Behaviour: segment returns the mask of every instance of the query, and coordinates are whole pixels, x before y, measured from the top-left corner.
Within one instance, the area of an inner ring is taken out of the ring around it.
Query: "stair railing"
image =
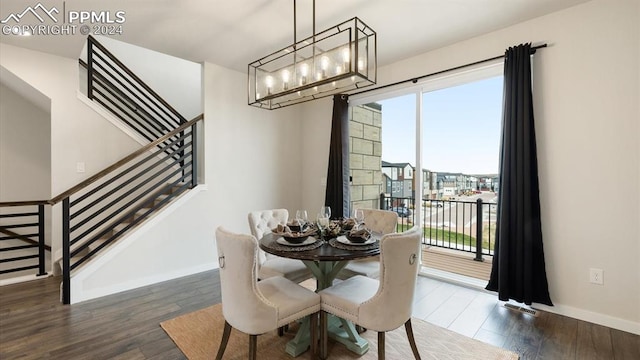
[[[45,243],[45,236],[44,209],[49,201],[22,201],[18,202],[0,202],[0,251],[3,255],[0,259],[0,274],[10,273],[34,269],[38,269],[37,276],[46,275],[45,266],[45,250],[52,250]]]
[[[87,97],[102,106],[148,141],[153,141],[186,122],[185,118],[144,82],[115,56],[92,36],[88,36],[87,43],[87,64],[80,60],[80,64],[87,68]],[[179,142],[166,149],[174,149],[181,146]],[[175,156],[181,156],[177,152]]]
[[[172,199],[197,185],[197,123],[204,119],[202,114],[148,144],[79,184],[52,199],[51,205],[62,202],[62,247],[63,303],[70,304],[70,281],[72,271],[96,254]]]

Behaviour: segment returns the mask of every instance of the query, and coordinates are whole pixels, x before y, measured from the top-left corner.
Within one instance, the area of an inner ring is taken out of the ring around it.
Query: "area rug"
[[[160,325],[189,360],[214,359],[219,346],[224,324],[221,303],[161,323]],[[474,359],[517,360],[518,354],[486,344],[418,319],[412,319],[414,334],[422,359],[455,360]],[[285,353],[285,345],[295,334],[298,325],[292,324],[287,333],[279,338],[276,331],[258,336],[258,359],[273,359],[292,360],[291,356]],[[412,359],[413,357],[403,325],[397,329],[386,334],[386,359]],[[328,349],[330,359],[377,359],[377,333],[369,330],[361,335],[370,342],[370,350],[361,357],[349,351],[341,344],[329,340]],[[223,359],[248,359],[248,342],[249,336],[233,329]],[[311,359],[310,351],[301,354],[297,359]]]

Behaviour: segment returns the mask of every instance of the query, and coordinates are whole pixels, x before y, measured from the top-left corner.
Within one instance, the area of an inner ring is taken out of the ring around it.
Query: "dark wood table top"
[[[375,256],[380,254],[380,250],[379,246],[369,250],[346,250],[337,248],[330,245],[327,240],[322,246],[311,250],[299,251],[287,251],[274,249],[272,246],[280,236],[270,233],[265,235],[260,239],[259,244],[260,248],[266,252],[277,256],[301,260],[320,261],[332,261],[351,260],[365,258]],[[277,246],[281,247],[282,245]]]

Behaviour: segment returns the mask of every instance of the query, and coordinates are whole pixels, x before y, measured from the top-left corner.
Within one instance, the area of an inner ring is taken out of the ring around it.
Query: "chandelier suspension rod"
[[[315,0],[312,0],[312,42],[313,46],[312,49],[313,53],[312,60],[314,66],[315,66],[316,44],[316,12]],[[293,44],[293,51],[297,50],[297,8],[296,6],[297,0],[293,0],[293,6],[294,18],[293,25],[294,29]],[[294,56],[294,63],[296,63],[296,60]]]

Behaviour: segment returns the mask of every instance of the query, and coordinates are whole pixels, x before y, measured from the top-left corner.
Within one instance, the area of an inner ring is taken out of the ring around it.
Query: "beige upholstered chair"
[[[419,261],[421,232],[419,226],[415,226],[407,232],[384,235],[380,242],[381,251],[380,272],[380,281],[362,276],[355,276],[319,292],[321,300],[320,326],[322,330],[321,337],[321,358],[327,358],[327,312],[350,321],[358,325],[378,332],[378,359],[384,359],[385,353],[385,332],[396,329],[404,323],[408,339],[416,359],[420,359],[413,335],[411,324],[412,305],[414,297]]]
[[[306,316],[311,316],[311,353],[316,354],[317,335],[315,330],[317,326],[317,314],[320,308],[320,296],[313,292],[289,280],[279,276],[257,281],[258,251],[258,242],[253,236],[236,234],[229,232],[220,227],[216,231],[216,237],[220,270],[220,277],[223,315],[225,319],[225,325],[223,335],[216,359],[221,359],[224,353],[232,327],[242,332],[250,335],[249,348],[249,359],[256,359],[257,335],[265,333],[276,329]]]
[[[258,275],[259,279],[265,279],[276,276],[282,276],[297,283],[313,277],[311,271],[306,267],[302,261],[284,258],[272,255],[259,250],[259,271]],[[249,226],[253,236],[258,240],[268,233],[279,224],[285,225],[288,220],[288,211],[285,209],[275,209],[273,210],[266,210],[250,212],[248,215]]]
[[[375,209],[363,209],[364,219],[366,227],[379,234],[387,234],[396,232],[398,216],[397,212]],[[361,275],[373,278],[378,278],[379,274],[379,257],[374,257],[365,259],[352,261],[342,270],[338,276],[341,279],[346,279],[356,275]]]

